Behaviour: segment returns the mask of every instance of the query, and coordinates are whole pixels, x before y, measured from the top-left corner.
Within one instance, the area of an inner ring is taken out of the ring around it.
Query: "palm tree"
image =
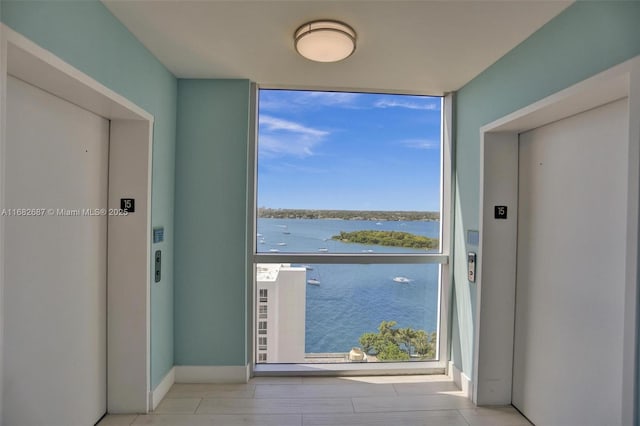
[[[398,330],[397,336],[397,340],[399,344],[403,344],[408,355],[411,356],[414,347],[414,343],[418,335],[417,331],[409,327],[405,328],[402,328]]]

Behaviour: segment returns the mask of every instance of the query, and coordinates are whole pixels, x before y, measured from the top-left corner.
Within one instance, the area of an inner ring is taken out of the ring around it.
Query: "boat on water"
[[[372,253],[375,251],[371,249],[366,249],[368,250],[362,250],[363,253]]]
[[[327,252],[329,251],[328,248],[320,248],[319,247],[318,252]]]
[[[257,237],[261,237],[264,235],[260,233],[257,233],[256,235]]]
[[[261,244],[265,244],[265,240],[263,239],[262,239],[258,242]]]
[[[279,250],[277,249],[272,249],[274,248],[270,249],[269,248],[269,252],[279,252]]]
[[[377,223],[375,224],[379,226],[383,224],[381,222],[377,222]]]
[[[315,285],[318,286],[320,285],[320,281],[314,278],[310,278],[312,279],[307,280],[307,283],[311,285]]]
[[[285,235],[289,235],[292,233],[288,231],[284,231],[283,234]]]
[[[412,281],[412,280],[406,277],[402,276],[398,276],[393,278],[393,281],[399,283],[408,283]]]
[[[279,246],[286,246],[287,244],[283,242],[280,242],[276,244]]]

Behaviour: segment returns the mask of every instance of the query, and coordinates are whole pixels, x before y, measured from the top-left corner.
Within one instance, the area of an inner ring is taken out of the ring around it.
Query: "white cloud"
[[[328,135],[328,132],[311,128],[294,122],[265,115],[261,115],[259,121],[260,126],[264,126],[264,130],[271,132],[280,131],[285,131],[318,137],[322,137]]]
[[[373,105],[378,108],[402,108],[420,110],[438,111],[440,109],[440,105],[432,100],[420,99],[414,97],[406,99],[401,100],[395,99],[380,99]]]
[[[307,103],[316,105],[344,107],[347,106],[353,106],[360,96],[358,93],[340,92],[300,92],[306,94],[298,99],[300,103]]]
[[[307,157],[314,154],[313,148],[324,140],[329,134],[329,132],[305,126],[299,123],[294,122],[265,115],[260,115],[259,124],[261,129],[259,143],[259,151],[260,155],[272,157],[278,156],[289,155],[299,157]]]
[[[400,144],[408,148],[418,149],[425,150],[435,149],[439,149],[440,145],[439,141],[430,140],[426,139],[411,139],[405,140],[400,142]]]
[[[282,96],[273,96],[273,94],[264,94],[260,101],[260,108],[264,111],[278,111],[296,109],[302,109],[306,110],[321,107],[350,108],[358,108],[357,102],[361,95],[357,93],[341,92],[292,91],[288,91]]]

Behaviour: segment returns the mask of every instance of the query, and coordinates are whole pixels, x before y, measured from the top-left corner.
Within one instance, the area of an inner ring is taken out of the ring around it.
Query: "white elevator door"
[[[513,404],[538,426],[600,426],[621,425],[623,333],[627,185],[628,115],[627,100],[623,99],[531,131],[520,135],[518,245],[513,391]]]
[[[7,209],[50,209],[47,216],[14,216],[29,211],[5,210],[6,225],[5,316],[3,398],[3,426],[87,426],[95,424],[106,411],[106,273],[107,217],[82,215],[82,209],[107,208],[109,121],[10,76],[7,86],[6,204]]]

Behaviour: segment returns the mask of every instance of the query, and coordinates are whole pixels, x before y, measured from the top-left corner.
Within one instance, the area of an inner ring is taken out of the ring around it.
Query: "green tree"
[[[360,345],[365,353],[376,354],[381,351],[385,344],[385,339],[377,333],[373,333],[369,332],[364,334],[360,336],[359,341]]]
[[[414,341],[416,353],[422,358],[427,359],[431,359],[435,358],[436,352],[437,332],[427,333],[423,330],[418,330],[417,335]]]
[[[440,241],[436,238],[430,238],[405,232],[393,231],[362,230],[349,232],[342,231],[337,235],[331,236],[332,239],[347,243],[353,243],[369,245],[377,245],[414,248],[428,249],[428,250],[437,248]]]
[[[419,332],[411,328],[407,327],[408,328],[402,328],[398,330],[397,337],[398,342],[404,345],[405,349],[410,356],[413,352],[413,349],[416,345],[416,341]],[[424,331],[420,330],[421,331],[424,333]]]
[[[400,349],[400,348],[396,343],[392,342],[387,342],[380,352],[378,352],[377,357],[379,360],[386,361],[402,361],[409,360],[410,358],[409,354]]]
[[[401,360],[409,360],[413,354],[423,359],[431,359],[435,358],[436,350],[437,332],[428,333],[423,330],[416,330],[410,327],[402,328],[397,328],[397,321],[382,321],[378,327],[378,333],[368,332],[361,335],[359,339],[360,344],[364,351],[371,355],[376,355],[378,359],[382,361]]]
[[[378,328],[379,333],[383,338],[388,339],[394,341],[398,333],[398,330],[393,328],[397,325],[397,321],[382,321]]]

